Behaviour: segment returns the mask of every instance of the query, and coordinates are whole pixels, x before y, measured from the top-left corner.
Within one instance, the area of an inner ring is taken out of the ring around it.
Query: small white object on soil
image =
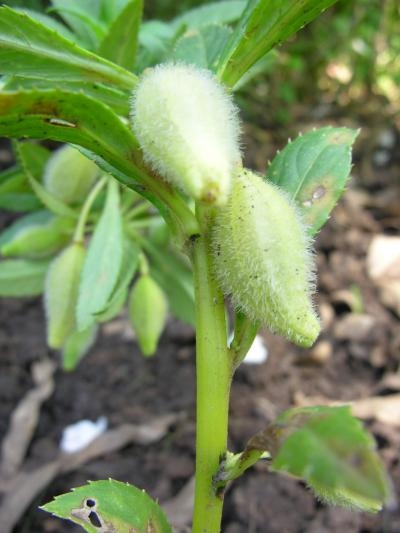
[[[268,356],[268,351],[264,343],[263,339],[260,335],[256,335],[252,345],[247,354],[243,362],[247,364],[262,364],[267,360]]]
[[[96,422],[84,419],[64,428],[60,444],[60,449],[66,453],[74,453],[84,448],[99,436],[106,431],[108,423],[106,417],[100,417]]]

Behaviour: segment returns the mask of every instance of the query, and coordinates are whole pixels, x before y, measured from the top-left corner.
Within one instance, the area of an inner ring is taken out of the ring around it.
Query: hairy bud
[[[73,243],[65,249],[54,259],[49,268],[46,279],[45,286],[45,298],[44,298],[47,322],[47,341],[49,346],[56,349],[61,348],[76,326],[75,310],[77,301],[80,278],[85,257],[85,249],[83,245],[79,243]]]
[[[146,274],[141,276],[132,288],[129,304],[129,316],[137,337],[138,342],[142,352],[146,356],[150,356],[154,354],[157,348],[159,338],[164,328],[167,316],[168,304],[164,293],[157,283],[148,275]]]
[[[82,154],[72,146],[65,145],[54,152],[46,164],[44,176],[44,184],[46,189],[54,196],[58,199],[68,204],[79,203],[83,202],[94,181],[99,173],[99,169],[95,163]]]
[[[134,91],[131,104],[131,119],[133,129],[139,141],[146,160],[152,168],[167,180],[195,199],[208,203],[222,204],[226,202],[231,186],[231,176],[237,166],[241,164],[239,145],[239,125],[236,109],[230,97],[209,71],[181,64],[165,64],[146,71]]]
[[[216,275],[225,294],[230,295],[235,306],[243,311],[250,319],[265,324],[272,330],[284,336],[298,345],[309,346],[315,341],[320,329],[319,322],[312,305],[310,295],[314,287],[314,273],[313,260],[310,248],[311,243],[296,207],[280,189],[250,171],[243,171],[235,180],[228,204],[218,211],[215,223],[213,238],[214,258]]]

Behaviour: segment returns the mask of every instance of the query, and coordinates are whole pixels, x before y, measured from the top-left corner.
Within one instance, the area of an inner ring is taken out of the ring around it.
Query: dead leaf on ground
[[[164,437],[171,426],[181,420],[184,415],[178,414],[169,414],[155,418],[149,422],[141,425],[125,424],[115,429],[106,432],[93,441],[85,448],[75,453],[69,454],[61,453],[58,459],[47,463],[31,472],[21,472],[11,479],[0,479],[0,487],[5,494],[0,507],[0,515],[1,533],[11,533],[14,527],[23,515],[30,504],[59,474],[70,472],[90,461],[107,453],[119,450],[129,444],[134,443],[141,445],[147,445],[158,441]]]
[[[394,310],[400,317],[400,237],[381,235],[376,235],[372,240],[369,247],[367,259],[367,270],[370,277],[378,287],[382,301],[386,306]]]
[[[162,507],[166,514],[170,523],[172,524],[176,533],[185,533],[190,531],[189,525],[192,517],[194,496],[195,480],[194,476],[189,479],[189,480],[183,487],[175,497],[163,503]]]
[[[36,363],[32,367],[32,375],[35,385],[22,399],[14,410],[11,417],[9,430],[3,440],[1,454],[0,475],[6,478],[9,478],[16,474],[24,460],[25,456],[38,422],[41,406],[43,402],[49,398],[54,389],[53,375],[56,367],[55,363],[49,359],[45,359]]]
[[[400,394],[395,394],[384,396],[378,396],[352,401],[344,402],[332,401],[324,397],[320,396],[307,397],[300,392],[294,395],[294,402],[296,406],[304,406],[327,405],[333,406],[344,405],[351,405],[353,415],[362,419],[374,419],[386,424],[393,426],[400,427]]]

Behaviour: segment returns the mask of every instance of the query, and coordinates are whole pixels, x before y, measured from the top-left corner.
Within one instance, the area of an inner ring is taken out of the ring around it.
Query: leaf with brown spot
[[[315,130],[298,137],[295,141],[291,142],[275,157],[267,171],[266,178],[272,181],[283,189],[294,199],[302,213],[305,222],[309,229],[309,233],[313,235],[323,226],[344,190],[351,168],[351,147],[358,134],[358,130],[354,130],[347,128],[337,128],[328,127]]]

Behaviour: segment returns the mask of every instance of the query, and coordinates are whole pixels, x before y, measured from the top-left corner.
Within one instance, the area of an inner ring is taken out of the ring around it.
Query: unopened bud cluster
[[[185,65],[167,64],[150,69],[143,75],[133,95],[131,116],[132,126],[141,146],[146,161],[162,177],[194,199],[217,206],[213,235],[213,249],[215,274],[225,295],[231,297],[234,305],[255,322],[264,324],[300,346],[309,346],[315,341],[320,329],[319,321],[312,304],[311,295],[314,289],[314,267],[310,240],[297,208],[281,189],[242,167],[239,146],[239,126],[236,109],[221,85],[209,72]]]

